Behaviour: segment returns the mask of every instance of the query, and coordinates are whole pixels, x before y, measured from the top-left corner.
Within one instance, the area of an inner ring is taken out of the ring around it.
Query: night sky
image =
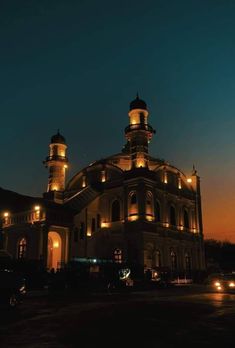
[[[235,242],[235,116],[235,0],[134,0],[117,1],[71,0],[0,0],[0,77],[1,163],[0,186],[20,193],[39,196],[46,190],[47,172],[42,163],[47,155],[50,138],[59,129],[67,140],[70,164],[69,177],[93,161],[120,151],[124,143],[124,128],[128,123],[129,103],[137,93],[147,102],[150,113],[149,122],[157,130],[150,146],[150,153],[156,157],[165,159],[189,175],[194,163],[201,178],[205,237],[229,240]]]

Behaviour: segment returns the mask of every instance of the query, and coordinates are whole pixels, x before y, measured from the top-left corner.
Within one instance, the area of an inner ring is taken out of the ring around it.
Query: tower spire
[[[65,138],[61,135],[58,129],[56,134],[51,137],[51,141],[49,145],[49,155],[44,162],[45,167],[49,169],[49,176],[48,181],[47,192],[56,191],[63,191],[65,187],[65,182],[66,170],[68,166],[68,159],[66,153],[67,147]]]
[[[148,144],[152,138],[152,134],[156,132],[153,129],[148,123],[148,114],[147,105],[144,101],[139,98],[138,91],[136,97],[130,104],[129,119],[130,125],[126,127],[125,132],[126,137],[129,144],[132,164],[132,168],[144,167],[148,167]]]

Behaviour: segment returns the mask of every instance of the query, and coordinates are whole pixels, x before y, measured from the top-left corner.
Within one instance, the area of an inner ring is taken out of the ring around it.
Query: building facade
[[[178,272],[200,271],[204,269],[204,256],[200,180],[194,167],[191,174],[187,176],[180,170],[165,161],[152,157],[148,152],[149,143],[155,132],[148,120],[149,115],[146,103],[138,97],[130,103],[129,124],[125,129],[126,144],[121,152],[93,163],[81,170],[66,184],[66,172],[68,167],[67,148],[65,139],[59,132],[50,139],[49,154],[44,163],[49,172],[47,191],[41,199],[33,199],[31,206],[27,210],[5,215],[3,227],[5,248],[15,257],[21,258],[42,259],[48,268],[59,268],[70,260],[84,258],[110,260],[127,263],[143,270],[149,268],[163,268]]]

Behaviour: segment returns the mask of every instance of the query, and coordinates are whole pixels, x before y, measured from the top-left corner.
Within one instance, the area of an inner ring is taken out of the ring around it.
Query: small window
[[[117,263],[121,263],[122,261],[122,251],[119,249],[115,249],[114,252],[114,261]]]

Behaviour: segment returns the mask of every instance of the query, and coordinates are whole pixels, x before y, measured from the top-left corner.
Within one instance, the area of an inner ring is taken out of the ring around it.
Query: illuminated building
[[[6,233],[5,245],[8,251],[17,257],[42,258],[48,267],[59,267],[74,258],[112,259],[117,262],[126,262],[142,270],[149,268],[163,268],[179,272],[204,270],[204,259],[200,183],[199,177],[194,167],[189,176],[167,162],[150,156],[149,151],[149,143],[155,132],[148,120],[149,115],[146,103],[138,97],[130,103],[129,118],[129,124],[125,129],[126,144],[120,152],[104,159],[95,162],[80,171],[65,184],[65,177],[68,161],[66,154],[67,145],[63,136],[58,132],[51,140],[49,147],[49,155],[44,162],[49,171],[47,191],[41,199],[34,200],[34,204],[38,205],[37,209],[19,212],[8,216],[4,229]]]

